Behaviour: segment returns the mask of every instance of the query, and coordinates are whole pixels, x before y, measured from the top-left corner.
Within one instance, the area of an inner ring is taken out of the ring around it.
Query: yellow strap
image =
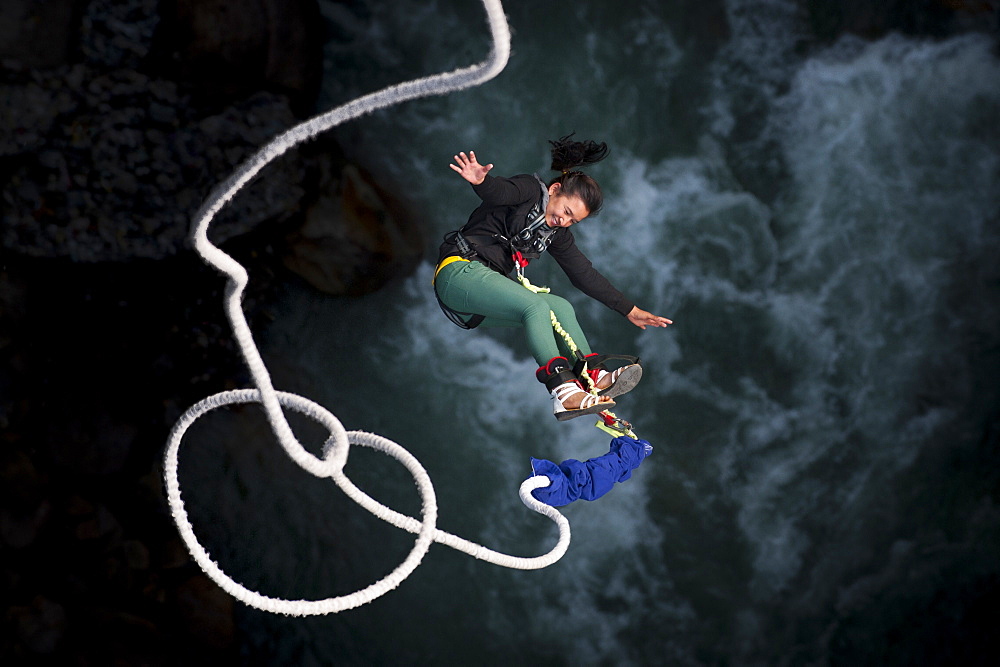
[[[432,285],[439,272],[446,266],[457,261],[462,261],[467,262],[471,260],[463,258],[459,256],[454,255],[446,258],[440,262],[435,271],[434,276],[432,280]]]

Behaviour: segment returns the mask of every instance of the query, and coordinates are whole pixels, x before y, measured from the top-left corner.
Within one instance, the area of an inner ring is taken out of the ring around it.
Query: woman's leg
[[[566,356],[560,349],[566,343],[554,332],[549,311],[554,310],[562,325],[572,337],[581,351],[590,351],[570,304],[564,298],[534,293],[478,262],[455,262],[443,268],[436,278],[435,286],[441,299],[448,307],[460,312],[475,313],[486,316],[482,326],[524,327],[531,354],[541,366],[553,357]]]
[[[554,312],[561,326],[572,339],[578,350],[585,355],[592,353],[589,343],[578,321],[572,304],[562,297],[550,294],[540,294],[547,304],[549,309]],[[556,332],[555,336],[560,351],[560,355],[572,360],[573,354],[564,338]]]
[[[482,326],[523,326],[531,353],[541,368],[535,376],[544,383],[553,396],[553,413],[558,420],[565,420],[615,407],[611,398],[589,394],[573,379],[567,362],[556,358],[571,356],[560,351],[560,346],[567,347],[566,342],[554,331],[549,311],[556,312],[562,326],[572,338],[581,352],[589,353],[589,346],[578,323],[572,306],[565,299],[545,294],[537,294],[476,262],[454,262],[441,269],[435,280],[435,287],[442,302],[448,307],[458,312],[473,313],[485,316]]]

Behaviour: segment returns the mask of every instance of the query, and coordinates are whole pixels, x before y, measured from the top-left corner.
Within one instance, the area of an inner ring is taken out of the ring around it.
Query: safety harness
[[[434,280],[443,268],[449,264],[459,261],[471,261],[477,258],[477,253],[460,231],[452,231],[445,235],[444,240],[449,243],[454,244],[458,250],[459,255],[451,255],[440,262],[435,271]],[[434,292],[439,306],[448,319],[462,329],[471,330],[480,325],[485,319],[485,315],[456,311],[444,304],[435,287]]]
[[[541,197],[528,213],[529,224],[516,235],[495,234],[486,236],[464,234],[465,228],[447,233],[442,240],[456,247],[457,253],[447,257],[439,263],[435,271],[435,278],[445,266],[458,261],[479,261],[485,264],[490,263],[477,253],[475,246],[500,243],[508,248],[515,265],[518,282],[532,291],[547,293],[549,288],[537,288],[531,285],[523,274],[523,270],[531,260],[540,257],[551,242],[552,236],[557,230],[549,227],[545,224],[545,212],[549,199],[548,190],[544,182],[538,175],[533,174],[541,190]],[[485,318],[483,315],[461,312],[450,308],[443,303],[435,290],[438,304],[448,319],[463,329],[472,329],[480,325]]]

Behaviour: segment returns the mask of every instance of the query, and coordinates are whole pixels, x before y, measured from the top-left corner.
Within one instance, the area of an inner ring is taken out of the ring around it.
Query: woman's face
[[[589,211],[579,196],[573,195],[565,195],[561,193],[561,184],[555,182],[549,189],[550,197],[545,212],[546,224],[550,227],[569,227],[589,216]]]

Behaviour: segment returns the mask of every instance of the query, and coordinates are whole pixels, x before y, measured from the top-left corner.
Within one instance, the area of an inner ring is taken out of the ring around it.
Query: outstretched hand
[[[456,164],[448,165],[471,184],[478,185],[482,183],[487,173],[493,168],[494,164],[483,165],[479,164],[473,151],[470,151],[467,156],[463,151],[453,157]]]
[[[635,306],[628,314],[627,317],[633,324],[644,330],[647,326],[660,327],[665,327],[673,323],[672,320],[652,314]]]

